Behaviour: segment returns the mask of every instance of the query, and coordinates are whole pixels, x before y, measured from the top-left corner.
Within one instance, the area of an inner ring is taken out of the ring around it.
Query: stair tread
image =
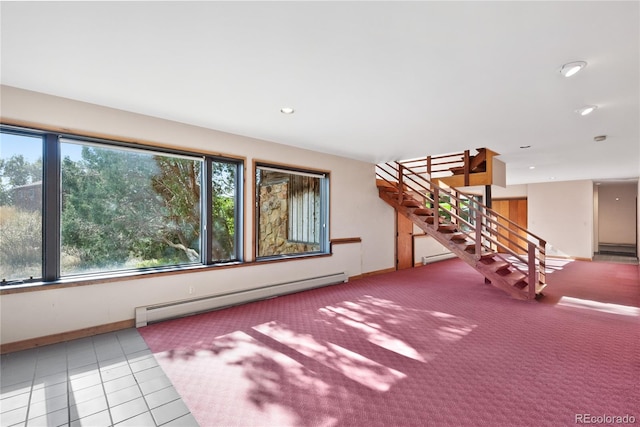
[[[407,199],[402,201],[402,205],[406,207],[421,207],[421,203],[414,199]]]
[[[382,193],[393,193],[398,194],[399,192],[397,188],[389,187],[378,187],[378,191],[379,191]]]
[[[434,218],[436,218],[432,215],[430,215],[425,218],[425,222],[426,222],[429,224],[433,224],[434,222]],[[443,224],[445,220],[444,219],[443,217],[439,217],[439,223],[442,224]]]
[[[463,242],[467,240],[468,236],[467,234],[459,232],[455,232],[448,238],[451,240],[457,242]]]
[[[504,261],[495,261],[497,262],[486,264],[490,267],[495,271],[498,271],[509,267],[512,265],[508,262]]]
[[[429,208],[427,208],[421,207],[423,208],[419,208],[415,209],[413,213],[416,215],[421,216],[432,216],[433,214],[433,209]]]
[[[447,234],[455,232],[457,228],[457,225],[455,224],[450,224],[441,223],[438,227],[438,231],[442,233],[447,233]]]

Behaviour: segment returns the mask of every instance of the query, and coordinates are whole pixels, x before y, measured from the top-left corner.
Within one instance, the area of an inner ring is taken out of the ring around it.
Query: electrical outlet
[[[194,293],[194,288],[193,286],[189,286],[188,290],[188,294],[191,295]]]

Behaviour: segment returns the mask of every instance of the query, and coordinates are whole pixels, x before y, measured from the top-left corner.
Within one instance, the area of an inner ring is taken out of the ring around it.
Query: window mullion
[[[43,281],[56,281],[60,276],[60,219],[61,205],[60,182],[60,153],[58,136],[54,134],[46,134],[44,139],[43,160],[43,181],[44,185],[43,194]]]
[[[202,211],[201,215],[202,221],[201,232],[202,258],[202,262],[207,265],[212,263],[213,219],[213,208],[212,160],[210,157],[206,157],[204,163],[204,170],[202,175],[201,196],[203,202],[201,207]]]

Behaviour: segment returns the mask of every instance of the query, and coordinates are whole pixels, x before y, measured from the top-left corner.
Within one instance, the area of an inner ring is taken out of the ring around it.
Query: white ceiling
[[[638,1],[500,2],[355,2],[1,2],[1,82],[8,85],[253,137],[374,162],[440,154],[485,146],[502,154],[510,184],[581,179],[599,180],[637,178],[640,173],[640,10]],[[587,60],[588,67],[570,79],[560,76],[559,69],[564,62]],[[597,104],[600,109],[582,118],[574,110],[586,104]],[[297,111],[288,117],[278,111],[286,105]],[[606,142],[593,142],[594,135],[608,135]]]

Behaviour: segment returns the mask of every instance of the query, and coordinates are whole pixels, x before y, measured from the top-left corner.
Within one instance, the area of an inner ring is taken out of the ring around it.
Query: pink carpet
[[[487,284],[477,272],[456,259],[366,279],[148,326],[139,330],[201,426],[548,426],[576,425],[576,416],[633,416],[640,424],[640,343],[638,266],[579,262],[551,265],[549,296],[542,303],[517,301]]]

